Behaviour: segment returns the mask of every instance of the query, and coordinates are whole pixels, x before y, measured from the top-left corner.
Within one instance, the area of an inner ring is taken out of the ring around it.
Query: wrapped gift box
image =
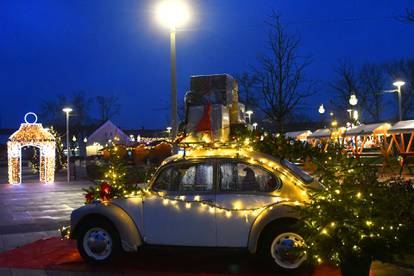
[[[236,123],[241,124],[245,124],[246,122],[245,106],[244,104],[239,102],[238,105],[238,122]]]
[[[186,93],[185,99],[187,106],[197,106],[204,105],[208,103],[215,104],[220,104],[226,106],[231,106],[233,102],[233,91],[234,81],[233,77],[227,74],[220,74],[216,75],[206,75],[192,76],[190,83],[190,91]]]
[[[229,108],[220,104],[215,104],[211,106],[211,115],[210,113],[212,141],[218,141],[227,142],[229,138],[230,130],[230,119]],[[201,131],[201,133],[197,132],[196,129],[200,121],[203,117],[205,110],[205,106],[190,106],[188,110],[188,119],[186,129],[187,132],[190,136],[190,138],[185,140],[194,142],[196,141],[201,142],[201,138],[202,134],[211,133],[208,131]]]

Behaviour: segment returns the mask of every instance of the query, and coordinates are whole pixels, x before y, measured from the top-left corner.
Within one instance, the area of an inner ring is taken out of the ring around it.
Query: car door
[[[217,215],[217,246],[224,247],[246,247],[248,242],[249,233],[253,223],[258,214],[257,212],[242,211],[242,209],[260,208],[278,201],[278,192],[282,186],[281,180],[275,175],[261,167],[242,162],[227,160],[223,160],[218,165],[218,185],[216,197],[217,205],[231,209],[240,209],[240,211],[225,212],[228,215],[222,216]]]
[[[145,198],[143,205],[143,212],[145,241],[150,244],[169,245],[192,246],[216,246],[216,233],[215,208],[211,208],[210,204],[215,204],[215,193],[214,162],[210,161],[197,161],[195,162],[185,161],[183,162],[175,163],[162,169],[158,175],[151,189],[162,196],[154,195]]]

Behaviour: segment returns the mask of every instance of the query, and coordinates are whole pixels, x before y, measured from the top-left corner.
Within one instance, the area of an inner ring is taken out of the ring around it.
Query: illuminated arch
[[[31,146],[39,148],[40,156],[40,170],[39,174],[40,178],[40,182],[47,183],[54,183],[55,161],[55,152],[56,142],[54,136],[49,132],[43,128],[42,124],[38,123],[36,114],[30,112],[25,115],[25,123],[22,123],[18,131],[17,131],[10,136],[7,143],[8,153],[8,178],[10,184],[20,184],[22,179],[21,174],[21,152],[23,147],[27,146]],[[28,115],[34,115],[35,119],[31,124],[27,120]]]

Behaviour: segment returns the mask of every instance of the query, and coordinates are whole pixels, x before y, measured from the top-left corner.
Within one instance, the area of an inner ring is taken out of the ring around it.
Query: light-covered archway
[[[39,148],[40,156],[40,170],[39,174],[40,178],[40,182],[47,183],[54,183],[55,161],[55,150],[56,144],[54,136],[49,132],[43,128],[42,124],[38,123],[36,114],[30,112],[25,115],[25,123],[22,123],[18,131],[17,131],[10,136],[7,143],[8,151],[8,178],[10,184],[20,184],[22,179],[21,172],[21,155],[22,147],[31,146]],[[27,119],[29,115],[34,117],[33,122],[29,123]]]

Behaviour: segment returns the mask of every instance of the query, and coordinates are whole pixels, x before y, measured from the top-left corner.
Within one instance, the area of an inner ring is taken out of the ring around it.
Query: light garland
[[[21,148],[27,146],[31,146],[39,148],[40,152],[40,168],[39,170],[40,182],[46,183],[50,183],[54,182],[55,162],[55,150],[56,144],[54,136],[51,133],[44,129],[42,125],[35,122],[33,123],[27,123],[26,116],[33,113],[28,113],[25,117],[26,123],[22,123],[18,131],[17,131],[11,135],[7,143],[8,151],[8,179],[10,184],[17,184],[21,183]]]
[[[181,209],[176,203],[183,203],[184,208],[187,209],[195,208],[195,206],[200,207],[206,209],[211,213],[222,214],[226,217],[229,218],[233,216],[233,213],[237,213],[241,216],[246,218],[246,222],[248,222],[248,216],[252,216],[256,217],[266,209],[271,210],[277,205],[281,205],[283,204],[291,206],[301,206],[304,204],[298,201],[293,201],[288,198],[284,198],[276,196],[273,197],[273,203],[265,203],[259,207],[252,207],[248,208],[238,207],[230,208],[219,205],[215,203],[202,200],[200,195],[194,195],[192,199],[187,199],[184,195],[172,197],[164,195],[160,192],[151,191],[147,189],[143,189],[143,190],[124,195],[125,198],[129,198],[142,197],[143,201],[150,198],[153,196],[157,197],[161,199],[164,206],[171,206],[177,209]],[[238,202],[234,202],[233,206],[239,205]]]

